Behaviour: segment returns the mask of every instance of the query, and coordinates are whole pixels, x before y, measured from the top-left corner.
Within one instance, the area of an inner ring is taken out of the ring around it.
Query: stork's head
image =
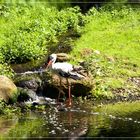
[[[51,64],[55,63],[56,59],[57,59],[57,55],[56,54],[52,54],[48,57],[47,64],[47,69]]]

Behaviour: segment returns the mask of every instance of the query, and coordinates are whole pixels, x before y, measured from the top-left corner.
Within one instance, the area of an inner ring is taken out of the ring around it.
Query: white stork
[[[65,62],[56,62],[57,56],[56,54],[52,54],[48,57],[47,68],[48,68],[55,74],[59,76],[60,80],[60,88],[62,85],[62,77],[65,78],[66,78],[68,87],[68,105],[70,106],[72,105],[71,98],[71,88],[68,78],[71,78],[75,80],[79,80],[83,78],[84,78],[84,76],[77,73],[76,70],[72,64]],[[58,100],[59,100],[60,94],[59,92]]]

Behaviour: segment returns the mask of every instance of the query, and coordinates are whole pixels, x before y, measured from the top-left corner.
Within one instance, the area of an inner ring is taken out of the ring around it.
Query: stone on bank
[[[7,103],[12,103],[16,101],[18,96],[17,88],[15,84],[14,84],[12,80],[5,76],[1,75],[0,76],[0,100],[2,100],[6,102]]]

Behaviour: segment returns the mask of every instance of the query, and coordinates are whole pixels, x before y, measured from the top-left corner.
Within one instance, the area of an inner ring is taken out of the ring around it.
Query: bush
[[[41,47],[42,43],[41,37],[39,37],[39,34],[34,32],[30,33],[18,31],[14,34],[13,32],[11,35],[9,33],[9,37],[6,37],[10,39],[6,39],[3,45],[0,49],[3,54],[5,61],[5,62],[12,63],[17,63],[26,62],[26,61],[39,58],[39,56],[43,55],[45,52],[45,48]]]
[[[63,34],[65,34],[68,30],[72,30],[77,33],[80,33],[80,27],[84,25],[84,16],[80,13],[80,9],[78,7],[72,8],[67,8],[60,11],[59,11],[55,8],[49,8],[44,6],[40,4],[36,5],[22,5],[18,4],[18,5],[14,6],[16,5],[5,6],[4,10],[5,12],[6,10],[6,17],[3,13],[2,16],[2,29],[1,33],[0,42],[2,42],[0,45],[0,52],[2,52],[2,57],[3,55],[4,62],[11,63],[21,63],[29,61],[34,59],[38,59],[47,53],[48,44],[51,42],[52,43],[58,42],[58,37]]]
[[[11,78],[14,76],[14,73],[10,66],[9,67],[6,63],[4,64],[0,64],[0,75],[3,75],[7,76]]]

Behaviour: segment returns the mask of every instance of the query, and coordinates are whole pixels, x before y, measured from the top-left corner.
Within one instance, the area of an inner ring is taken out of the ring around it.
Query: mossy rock
[[[45,83],[44,82],[43,91],[43,95],[51,98],[57,98],[59,94],[59,92],[64,92],[61,95],[65,94],[65,96],[68,96],[68,86],[65,78],[62,79],[62,87],[60,87],[60,84],[59,77],[55,75],[53,75],[51,80],[49,82]],[[75,97],[79,97],[83,96],[81,97],[90,96],[92,93],[91,92],[93,88],[93,83],[90,81],[93,79],[87,78],[86,78],[82,80],[77,80],[77,81],[70,79],[69,80],[70,84],[71,82],[71,94],[75,96]]]
[[[23,75],[25,74],[21,75],[15,76],[14,81],[17,87],[20,87],[34,90],[35,92],[39,86],[41,86],[42,81],[41,76],[40,78],[38,74],[29,74],[25,75],[27,74]]]
[[[30,98],[33,102],[33,100],[36,100],[37,94],[36,96],[36,92],[32,91],[34,90],[24,88],[18,87],[18,92],[20,93],[17,99],[18,102],[28,101]]]
[[[1,75],[0,76],[0,100],[3,100],[7,103],[15,102],[17,98],[18,94],[16,85],[14,84],[12,80],[5,76]]]

